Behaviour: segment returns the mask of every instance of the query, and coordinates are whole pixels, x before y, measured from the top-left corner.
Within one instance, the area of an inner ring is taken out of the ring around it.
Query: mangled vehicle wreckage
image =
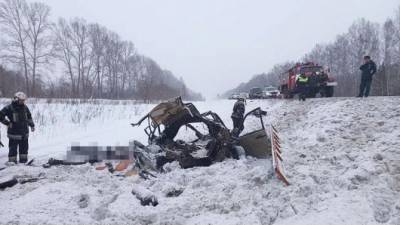
[[[186,103],[185,105],[179,97],[170,101],[162,103],[157,106],[137,123],[131,125],[139,126],[147,119],[148,125],[145,130],[149,138],[149,144],[153,149],[158,145],[160,155],[156,156],[157,168],[161,168],[166,162],[178,161],[182,168],[188,168],[198,166],[208,166],[215,162],[220,162],[227,158],[232,158],[239,159],[240,155],[245,153],[254,156],[264,158],[271,154],[270,147],[270,142],[264,127],[263,117],[267,113],[258,108],[246,114],[245,119],[250,116],[256,116],[260,121],[261,129],[239,137],[236,131],[230,131],[225,125],[221,118],[215,113],[210,111],[201,114],[192,103]],[[189,142],[175,139],[179,131],[183,127],[192,131],[196,136],[195,140]],[[201,131],[194,126],[200,124],[206,128]]]
[[[110,172],[127,168],[129,164],[133,165],[131,171],[134,170],[145,179],[154,176],[151,172],[162,172],[164,164],[177,161],[182,168],[188,168],[202,166],[209,166],[216,162],[220,162],[228,158],[238,159],[244,155],[260,158],[267,158],[272,156],[273,165],[278,177],[288,184],[287,180],[283,174],[283,169],[281,163],[280,141],[276,131],[273,126],[268,133],[262,118],[268,114],[259,107],[245,114],[244,121],[252,120],[259,128],[248,131],[243,135],[238,134],[237,130],[229,130],[220,117],[213,112],[200,113],[192,103],[183,103],[180,97],[159,104],[145,116],[136,123],[130,124],[135,128],[147,122],[145,130],[149,142],[147,146],[137,141],[133,141],[127,146],[72,146],[68,152],[66,160],[57,160],[51,159],[44,167],[50,167],[54,165],[75,165],[88,162],[100,162],[106,160],[124,160],[115,168],[109,163],[100,168],[108,168]],[[183,133],[191,132],[195,136],[194,140],[178,140],[178,134],[183,128]],[[257,126],[248,126],[252,128]]]

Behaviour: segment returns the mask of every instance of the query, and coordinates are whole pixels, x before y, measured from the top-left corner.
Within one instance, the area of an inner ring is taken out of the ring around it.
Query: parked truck
[[[249,94],[249,98],[252,99],[262,99],[263,97],[263,92],[262,88],[258,87],[254,87],[250,89]]]
[[[319,96],[322,97],[332,97],[334,94],[334,87],[338,85],[334,78],[330,76],[330,71],[322,66],[312,62],[307,63],[298,63],[284,74],[285,79],[283,81],[280,87],[280,91],[284,98],[292,98],[298,93],[298,89],[296,83],[297,79],[301,74],[305,74],[308,78],[307,91],[307,97],[312,98]]]

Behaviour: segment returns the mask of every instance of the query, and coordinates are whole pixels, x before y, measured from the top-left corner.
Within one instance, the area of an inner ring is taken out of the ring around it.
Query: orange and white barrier
[[[272,154],[273,168],[278,179],[279,179],[287,185],[290,185],[287,178],[284,173],[284,169],[283,160],[281,155],[282,153],[281,148],[281,144],[280,139],[278,135],[277,129],[272,125],[271,126],[271,146]]]

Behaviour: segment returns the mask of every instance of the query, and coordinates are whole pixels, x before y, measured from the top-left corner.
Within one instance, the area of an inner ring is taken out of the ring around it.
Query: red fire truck
[[[307,97],[312,98],[317,97],[318,93],[322,97],[332,97],[334,93],[334,87],[337,86],[337,82],[330,75],[329,69],[326,70],[321,66],[312,62],[306,63],[298,63],[283,75],[286,77],[283,81],[280,87],[281,93],[284,98],[293,98],[294,95],[298,93],[296,85],[297,78],[302,74],[305,74],[308,78],[308,86]]]

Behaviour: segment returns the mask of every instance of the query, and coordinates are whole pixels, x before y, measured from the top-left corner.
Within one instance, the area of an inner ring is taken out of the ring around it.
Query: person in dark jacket
[[[231,116],[233,122],[233,126],[234,128],[232,133],[236,136],[239,136],[240,134],[244,129],[244,122],[245,104],[245,99],[243,98],[239,98],[234,105],[233,110],[233,112]]]
[[[26,163],[28,160],[28,152],[29,144],[28,146],[29,131],[28,127],[30,127],[33,133],[35,129],[35,125],[32,119],[31,113],[29,109],[25,104],[25,101],[27,98],[25,94],[21,92],[17,92],[14,96],[13,100],[11,104],[3,108],[0,112],[0,122],[8,127],[7,131],[7,135],[9,139],[9,163],[17,163],[17,156],[19,150],[19,163]]]
[[[305,74],[301,74],[296,81],[297,91],[298,89],[299,95],[299,100],[301,100],[305,101],[308,93],[308,89],[309,79]]]
[[[370,92],[371,83],[372,83],[373,76],[377,71],[377,67],[374,61],[371,60],[370,56],[365,56],[364,59],[364,63],[360,68],[361,72],[362,70],[362,75],[361,80],[359,94],[357,97],[368,97]]]

